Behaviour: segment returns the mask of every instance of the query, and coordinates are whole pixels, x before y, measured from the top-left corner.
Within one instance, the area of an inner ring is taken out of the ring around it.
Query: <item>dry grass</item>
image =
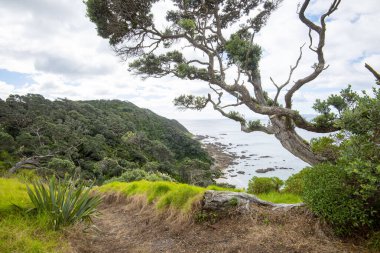
[[[122,252],[223,252],[313,252],[366,252],[363,248],[353,246],[330,235],[327,228],[319,223],[317,219],[303,208],[296,209],[285,212],[280,210],[274,211],[266,207],[252,206],[251,211],[244,215],[237,215],[220,219],[216,224],[204,223],[194,223],[190,216],[171,208],[157,209],[154,204],[147,201],[146,195],[134,195],[126,198],[123,194],[107,194],[101,207],[102,216],[95,220],[96,229],[92,229],[85,234],[78,231],[70,236],[73,248],[80,252],[111,252],[115,253]],[[192,214],[199,209],[199,202],[194,202]]]

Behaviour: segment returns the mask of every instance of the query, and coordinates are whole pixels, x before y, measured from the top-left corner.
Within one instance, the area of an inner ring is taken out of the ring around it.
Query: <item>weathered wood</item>
[[[203,209],[207,211],[219,211],[223,212],[228,210],[232,208],[237,208],[240,210],[247,211],[250,209],[250,205],[253,204],[272,207],[274,209],[281,209],[288,210],[295,207],[299,207],[304,205],[303,203],[293,204],[277,204],[258,199],[256,196],[249,194],[240,192],[218,191],[209,190],[205,192],[203,202]]]
[[[19,169],[23,168],[30,169],[34,168],[39,167],[40,161],[40,160],[46,158],[54,156],[52,155],[48,155],[44,156],[36,156],[25,158],[16,163],[13,167],[9,169],[9,173],[13,174],[14,173],[18,171]]]

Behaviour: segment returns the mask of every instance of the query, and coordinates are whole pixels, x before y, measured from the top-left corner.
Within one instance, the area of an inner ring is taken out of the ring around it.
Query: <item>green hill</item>
[[[25,96],[11,95],[4,101],[0,99],[0,168],[6,171],[22,159],[29,158],[36,159],[31,163],[23,166],[34,168],[41,174],[56,174],[62,177],[66,174],[76,174],[85,179],[96,179],[99,183],[137,169],[142,169],[149,173],[164,173],[178,181],[202,185],[212,184],[213,173],[210,169],[211,160],[207,153],[202,149],[200,143],[192,139],[186,128],[176,121],[167,119],[156,114],[149,110],[140,108],[129,102],[114,100],[73,101],[66,99],[49,100],[40,95],[34,94],[29,94]]]

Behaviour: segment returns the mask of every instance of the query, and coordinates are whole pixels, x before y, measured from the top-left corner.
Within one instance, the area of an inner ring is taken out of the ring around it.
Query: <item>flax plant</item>
[[[87,187],[82,183],[76,184],[76,182],[72,180],[57,181],[53,176],[47,184],[40,180],[34,181],[31,187],[27,186],[27,191],[30,199],[34,206],[33,210],[37,211],[40,214],[45,214],[50,217],[53,228],[56,230],[63,226],[71,225],[77,222],[83,221],[88,223],[92,223],[92,218],[98,213],[96,209],[101,201],[101,197],[97,195],[90,195],[91,187]]]

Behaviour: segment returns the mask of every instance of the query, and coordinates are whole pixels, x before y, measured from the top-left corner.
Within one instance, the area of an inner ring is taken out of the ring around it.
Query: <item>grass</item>
[[[31,203],[26,190],[26,185],[16,178],[0,178],[0,214],[8,212],[10,209],[14,208],[14,204],[24,208],[31,207]]]
[[[268,193],[257,194],[256,196],[261,199],[267,201],[274,203],[293,204],[302,202],[302,200],[300,197],[300,196],[290,193],[278,192],[273,191]]]
[[[97,188],[98,191],[103,192],[117,192],[122,194],[128,197],[136,195],[145,195],[147,199],[148,203],[155,202],[156,208],[161,209],[165,207],[172,208],[186,212],[190,211],[193,203],[201,198],[205,190],[205,188],[190,185],[164,181],[152,182],[143,180],[129,183],[119,182],[114,182],[106,184]]]
[[[154,182],[142,180],[128,183],[122,182],[112,182],[99,187],[95,190],[102,192],[116,192],[121,193],[126,196],[143,195],[147,198],[148,203],[154,203],[158,209],[171,208],[181,211],[185,213],[191,211],[193,204],[201,199],[205,190],[232,191],[241,191],[234,189],[229,189],[216,186],[210,186],[206,188],[191,185],[165,181]]]
[[[22,208],[30,208],[32,205],[29,199],[26,189],[26,185],[16,178],[0,178],[0,252],[8,253],[21,252],[29,253],[58,252],[63,252],[67,245],[62,240],[62,235],[58,232],[52,231],[48,225],[48,217],[45,215],[37,215],[27,214],[15,206],[16,205]]]
[[[0,216],[0,252],[6,253],[25,252],[35,253],[52,252],[63,252],[67,246],[62,240],[62,235],[58,232],[50,230],[47,225],[47,218],[43,216],[27,215],[21,213],[13,212],[12,214],[4,216]]]
[[[171,208],[185,212],[189,212],[195,202],[200,200],[206,190],[229,191],[241,192],[243,190],[237,189],[231,189],[214,186],[213,185],[206,188],[191,185],[165,181],[158,181],[154,182],[142,180],[128,183],[124,182],[112,182],[96,188],[95,189],[100,192],[113,192],[120,193],[128,197],[138,195],[142,195],[146,197],[148,203],[154,203],[158,209]],[[289,204],[302,202],[302,199],[297,195],[289,193],[270,192],[265,194],[258,194],[257,197],[261,199],[275,203],[287,203]]]

